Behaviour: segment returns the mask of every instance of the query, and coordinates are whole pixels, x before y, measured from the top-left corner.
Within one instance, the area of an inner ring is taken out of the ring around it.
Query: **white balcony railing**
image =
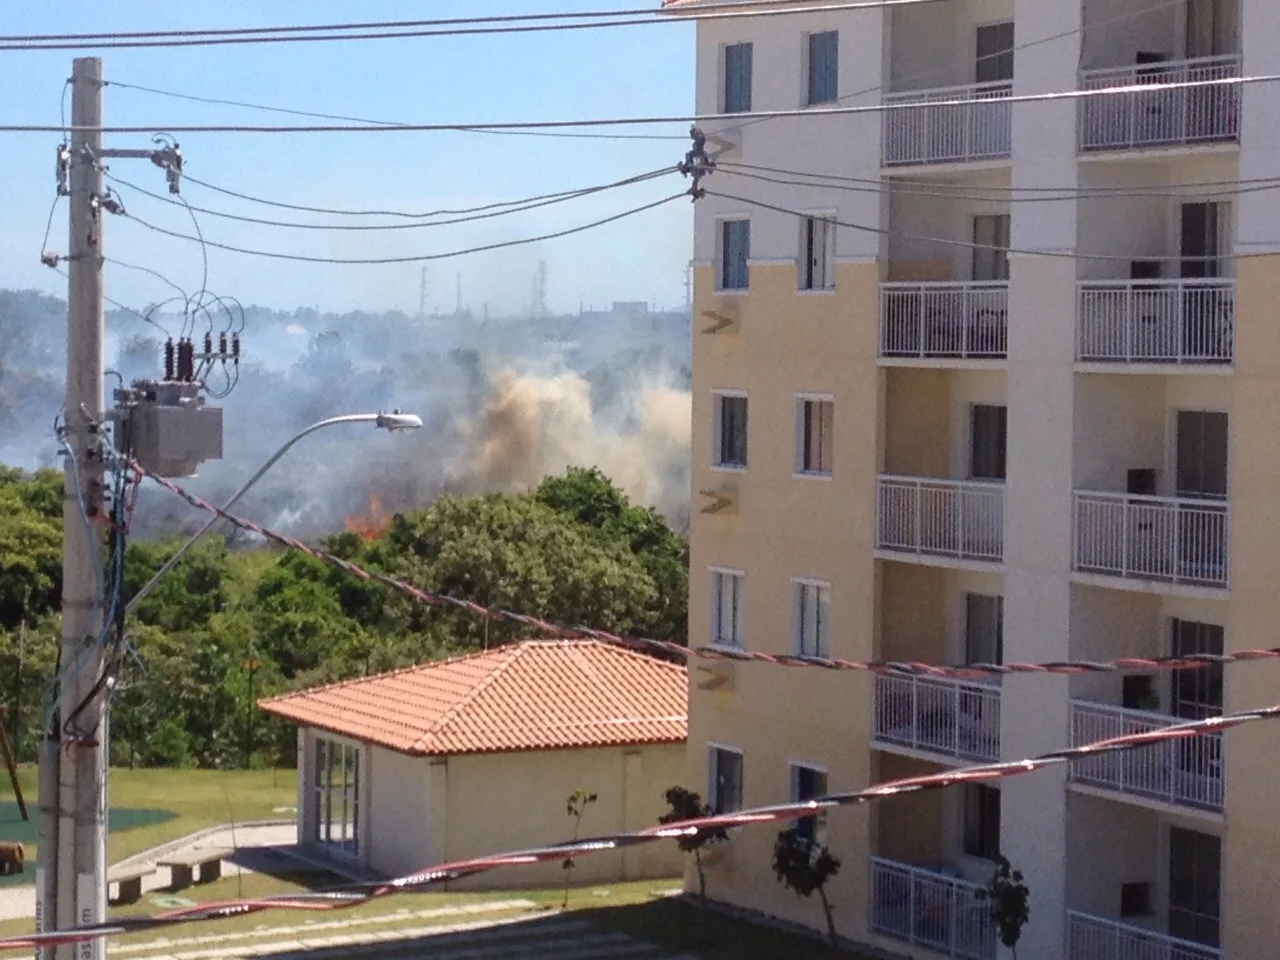
[[[934,358],[989,359],[1006,357],[1007,350],[1008,282],[967,282],[885,283],[881,285],[880,324],[880,356],[888,358]]]
[[[1221,810],[1223,805],[1222,738],[1219,733],[1166,742],[1098,756],[1074,762],[1070,769],[1071,779],[1077,783],[1177,805],[1209,810]],[[1076,746],[1100,740],[1163,729],[1183,721],[1176,717],[1073,699],[1071,706],[1071,745]]]
[[[1080,97],[1078,112],[1078,134],[1080,150],[1113,150],[1234,140],[1238,135],[1239,85],[1220,82],[1209,86],[1137,90]],[[1145,84],[1198,83],[1240,77],[1241,60],[1237,54],[1181,61],[1134,65],[1084,71],[1080,77],[1080,90],[1093,90],[1133,87]]]
[[[1225,589],[1228,583],[1229,571],[1228,533],[1229,509],[1224,500],[1156,497],[1104,492],[1077,491],[1075,495],[1075,520],[1074,569],[1080,572]]]
[[[994,562],[1003,561],[1003,516],[1004,486],[1003,482],[943,480],[882,475],[878,480],[877,548],[931,556]]]
[[[1235,280],[1231,279],[1180,279],[1143,281],[1127,280],[1084,281],[1079,284],[1077,311],[1077,360],[1085,362],[1200,364],[1229,364],[1233,360]]]
[[[892,937],[956,958],[967,960],[990,960],[995,957],[997,937],[989,906],[975,897],[978,886],[944,874],[880,858],[872,857],[871,865],[870,927],[874,932]]]
[[[1011,82],[1001,81],[920,91],[886,94],[882,101],[888,108],[883,113],[883,165],[946,163],[1005,158],[1011,152]]]
[[[1172,937],[1127,924],[1068,910],[1067,915],[1067,960],[1222,960],[1220,949]]]
[[[877,741],[960,759],[979,761],[998,761],[1000,756],[1000,686],[946,678],[886,675],[876,675],[873,689],[873,737]]]

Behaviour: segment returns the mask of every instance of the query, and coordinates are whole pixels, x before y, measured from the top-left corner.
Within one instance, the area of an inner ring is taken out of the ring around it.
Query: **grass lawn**
[[[113,863],[161,843],[210,826],[243,821],[293,818],[296,801],[295,773],[291,770],[228,771],[112,768],[109,784],[109,802],[115,818],[110,824],[109,857]],[[0,836],[27,844],[28,872],[7,880],[28,883],[35,882],[32,864],[37,851],[35,843],[38,802],[36,766],[27,763],[19,766],[19,780],[32,820],[21,821],[8,777],[0,774]],[[283,806],[291,809],[276,813]]]

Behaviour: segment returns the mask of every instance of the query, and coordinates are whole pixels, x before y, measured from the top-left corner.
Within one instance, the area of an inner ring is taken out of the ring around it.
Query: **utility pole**
[[[73,63],[70,141],[58,149],[58,193],[69,196],[67,369],[62,634],[54,719],[44,731],[41,741],[36,924],[41,933],[106,921],[106,807],[109,752],[107,708],[111,685],[103,642],[108,628],[123,629],[123,604],[113,625],[105,621],[102,529],[105,519],[105,425],[109,419],[129,418],[129,411],[104,411],[104,224],[107,214],[121,212],[120,202],[104,190],[104,159],[143,159],[165,170],[170,193],[177,194],[183,165],[176,143],[157,149],[104,149],[102,143],[102,60],[81,57]],[[106,950],[100,939],[79,945],[40,949],[41,960],[101,960]],[[213,414],[217,421],[217,443],[220,456],[221,414],[190,403],[181,409],[185,417],[174,429],[189,436]],[[159,452],[151,451],[151,464],[168,451],[169,435],[158,437]],[[132,435],[132,423],[116,423],[116,440]],[[41,260],[55,267],[59,256],[45,251]],[[192,462],[210,458],[201,453]]]
[[[419,305],[418,315],[419,319],[425,318],[428,292],[428,268],[422,265],[420,275],[420,282]]]

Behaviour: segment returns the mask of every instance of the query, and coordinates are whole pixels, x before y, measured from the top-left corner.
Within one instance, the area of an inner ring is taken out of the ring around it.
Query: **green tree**
[[[710,806],[704,804],[699,794],[677,785],[666,789],[664,796],[670,808],[669,812],[659,817],[660,825],[700,819],[712,816],[714,812]],[[699,898],[702,903],[706,903],[706,877],[701,855],[702,849],[710,843],[728,840],[727,832],[723,828],[699,829],[693,833],[682,835],[676,839],[680,851],[693,854],[699,886]]]
[[[819,895],[827,926],[828,935],[833,948],[839,946],[832,910],[825,888],[828,881],[839,872],[841,862],[826,847],[803,835],[796,828],[779,832],[775,841],[772,866],[779,881],[802,897],[810,897],[815,891]]]
[[[1002,944],[1011,950],[1015,960],[1017,956],[1016,947],[1020,939],[1022,930],[1029,919],[1029,890],[1023,881],[1022,872],[1011,869],[1010,861],[1002,855],[997,854],[994,869],[985,889],[978,890],[975,894],[978,900],[988,902],[991,917],[995,924]]]

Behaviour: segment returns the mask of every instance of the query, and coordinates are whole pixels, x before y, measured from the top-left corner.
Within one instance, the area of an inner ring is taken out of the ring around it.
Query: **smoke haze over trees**
[[[353,518],[427,506],[443,493],[470,494],[527,490],[571,465],[598,466],[638,503],[656,507],[679,530],[688,522],[689,315],[648,312],[642,305],[621,304],[609,311],[532,319],[481,318],[469,314],[416,318],[399,313],[322,314],[306,308],[290,313],[251,307],[246,310],[240,383],[224,402],[224,460],[202,465],[199,478],[181,481],[193,491],[215,502],[229,496],[277,447],[301,428],[326,416],[397,408],[423,416],[425,429],[392,437],[365,425],[329,428],[299,443],[241,503],[238,513],[302,536],[335,531]],[[0,291],[0,463],[29,469],[56,464],[52,424],[61,407],[65,358],[65,303],[31,291]],[[127,381],[160,374],[163,334],[126,311],[108,312],[106,363]],[[204,519],[154,487],[142,495],[135,535],[150,536],[197,527]],[[176,337],[183,318],[160,310],[154,317]]]

